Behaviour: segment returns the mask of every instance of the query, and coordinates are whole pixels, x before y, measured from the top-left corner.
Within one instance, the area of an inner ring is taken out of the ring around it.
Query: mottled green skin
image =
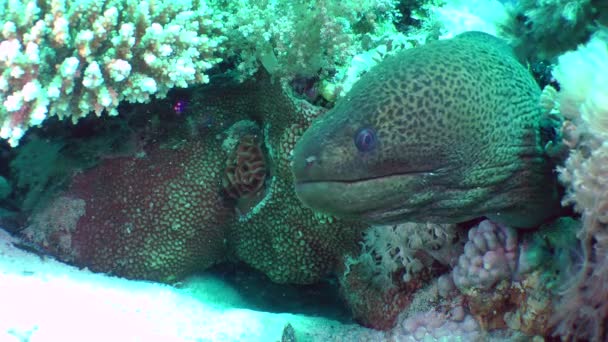
[[[310,116],[317,109],[301,101],[295,101],[287,96],[278,81],[272,82],[263,75],[258,75],[257,81],[234,85],[228,83],[224,85],[215,79],[212,86],[196,96],[193,101],[199,113],[209,113],[215,116],[217,124],[224,125],[224,130],[238,120],[254,120],[263,127],[263,139],[272,178],[265,183],[266,195],[260,205],[240,219],[229,222],[228,243],[237,259],[264,273],[274,282],[306,284],[313,283],[332,273],[339,272],[343,267],[343,260],[346,255],[356,253],[360,248],[358,241],[361,233],[367,226],[360,222],[351,222],[339,219],[330,220],[315,214],[312,210],[303,206],[296,196],[289,155],[297,139],[309,124]]]
[[[551,165],[544,153],[540,127],[541,111],[537,105],[540,89],[526,69],[516,60],[509,47],[497,38],[478,32],[469,32],[448,40],[440,41],[404,51],[383,61],[360,79],[346,97],[306,132],[295,147],[293,169],[298,197],[308,206],[334,215],[355,217],[378,223],[401,221],[428,221],[450,223],[486,216],[496,221],[518,227],[530,227],[538,224],[559,210],[557,188]],[[377,144],[372,151],[360,152],[354,144],[354,137],[360,128],[371,128],[376,132]]]

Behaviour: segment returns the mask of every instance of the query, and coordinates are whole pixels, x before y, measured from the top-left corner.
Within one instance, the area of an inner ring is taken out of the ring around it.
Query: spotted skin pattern
[[[386,59],[361,78],[349,93],[329,112],[310,127],[295,147],[293,169],[298,197],[308,206],[333,215],[360,218],[376,223],[407,221],[454,223],[485,216],[502,223],[520,227],[530,227],[538,224],[559,210],[559,198],[552,165],[544,153],[540,124],[542,113],[538,105],[540,89],[526,69],[518,62],[508,46],[495,37],[479,32],[467,32],[452,39],[430,43],[420,47],[407,50]],[[360,151],[354,142],[356,134],[363,128],[374,130],[377,141],[371,151]]]

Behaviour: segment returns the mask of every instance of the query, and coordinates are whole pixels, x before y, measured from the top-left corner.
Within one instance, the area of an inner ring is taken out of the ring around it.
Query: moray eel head
[[[307,130],[295,147],[292,168],[296,183],[296,193],[302,202],[313,209],[333,215],[367,220],[373,223],[390,223],[408,221],[452,223],[485,216],[499,222],[519,227],[534,226],[559,211],[559,199],[552,166],[544,155],[540,124],[542,114],[537,105],[540,90],[525,68],[519,64],[508,47],[496,38],[483,33],[471,32],[446,40],[403,51],[386,59],[363,76],[346,96]]]

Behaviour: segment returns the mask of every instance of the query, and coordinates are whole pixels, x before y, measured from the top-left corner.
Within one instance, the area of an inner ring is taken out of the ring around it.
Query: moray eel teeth
[[[347,95],[305,132],[294,148],[292,169],[296,184],[297,197],[307,206],[328,214],[366,220],[372,223],[387,223],[407,221],[453,223],[484,216],[513,227],[534,227],[560,211],[559,193],[553,165],[544,152],[543,114],[539,106],[540,89],[526,69],[517,60],[508,46],[497,38],[481,32],[468,32],[449,40],[442,40],[404,51],[387,58],[363,76]]]

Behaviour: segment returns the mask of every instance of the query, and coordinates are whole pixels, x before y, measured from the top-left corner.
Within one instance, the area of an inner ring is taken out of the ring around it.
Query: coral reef
[[[431,224],[405,223],[393,226],[372,226],[364,232],[361,251],[358,255],[347,257],[345,273],[340,276],[341,292],[353,311],[353,317],[366,326],[385,330],[393,327],[399,314],[409,306],[416,291],[422,287],[442,268],[438,265],[452,265],[462,250],[462,246],[459,242],[457,226],[447,224]]]
[[[366,226],[319,215],[303,207],[295,196],[289,156],[298,137],[314,118],[324,111],[301,100],[289,97],[288,89],[277,83],[271,83],[268,77],[259,74],[258,79],[239,84],[228,82],[204,89],[192,96],[189,106],[189,120],[182,120],[181,128],[168,137],[159,134],[148,136],[150,128],[141,129],[139,140],[144,150],[134,150],[131,155],[105,158],[98,165],[76,174],[67,190],[53,196],[48,203],[40,202],[39,207],[24,235],[63,260],[101,272],[109,272],[122,276],[171,282],[223,260],[234,257],[256,268],[278,283],[312,283],[338,270],[344,255],[356,251],[359,234]],[[210,112],[213,117],[214,127],[200,127],[197,123],[205,119]],[[241,176],[227,180],[226,172],[233,173],[240,168]],[[251,171],[259,171],[247,180],[246,167]],[[246,205],[236,203],[244,198],[251,200]],[[226,191],[236,185],[241,191]]]
[[[12,204],[17,223],[31,214],[21,235],[36,248],[71,264],[114,275],[173,283],[222,261],[246,263],[276,283],[311,284],[337,274],[341,295],[358,323],[388,332],[368,332],[376,339],[423,341],[448,339],[483,340],[494,330],[509,329],[528,336],[553,334],[567,340],[606,340],[608,331],[608,31],[597,28],[608,23],[608,7],[598,0],[521,2],[509,6],[496,0],[454,1],[383,0],[302,2],[237,0],[134,1],[0,0],[3,19],[0,44],[0,137],[13,147],[21,143],[7,169],[15,178],[0,177],[0,202]],[[553,73],[560,90],[547,87],[540,100],[547,113],[537,111],[538,86],[505,45],[486,34],[470,33],[449,41],[397,55],[399,51],[472,29],[511,36],[521,56],[532,61],[551,59],[591,37],[587,44],[560,56]],[[114,132],[97,141],[93,137],[45,139],[53,133],[39,129],[24,137],[29,127],[54,124],[50,116],[82,123],[88,114],[105,112],[122,122]],[[318,164],[332,172],[309,205],[326,213],[317,212],[301,203],[296,178],[312,184]],[[366,223],[331,216],[333,206],[368,213],[377,223],[410,220],[435,222],[366,227]],[[573,206],[581,220],[563,218],[541,225],[560,210],[553,162],[565,161],[558,174],[567,191],[563,204]],[[442,89],[451,79],[479,87],[468,79],[484,79],[480,89]],[[402,121],[403,108],[429,108],[424,117]],[[423,98],[397,99],[408,86],[425,90]],[[292,342],[300,332],[287,325],[282,339]],[[143,103],[170,96],[171,100],[118,108],[121,103]],[[314,154],[313,147],[294,148],[303,141],[329,152]],[[313,122],[340,130],[307,130]],[[370,87],[351,88],[361,76]],[[436,88],[427,88],[426,74],[433,75]],[[412,56],[403,71],[399,56]],[[452,104],[463,116],[445,114]],[[336,191],[326,183],[349,184]],[[557,122],[562,126],[560,133],[551,131]],[[384,112],[370,120],[369,112]],[[510,23],[504,8],[511,6]],[[392,182],[405,173],[403,183]]]
[[[581,228],[581,221],[570,217],[563,217],[540,227],[530,235],[524,236],[520,243],[519,254],[519,258],[516,277],[519,278],[523,275],[533,272],[538,271],[547,289],[555,293],[559,293],[563,285],[568,283],[572,274],[577,272],[583,260],[583,254],[581,242],[577,238],[577,234]]]
[[[469,240],[465,245],[464,250],[452,272],[454,284],[464,296],[468,307],[473,315],[477,318],[484,329],[492,329],[504,327],[502,314],[510,309],[511,281],[517,266],[518,254],[518,243],[516,231],[511,228],[485,220],[468,231]]]
[[[399,328],[391,332],[390,339],[396,341],[437,341],[450,340],[477,341],[481,340],[483,333],[481,328],[472,316],[467,314],[461,307],[446,313],[434,311],[430,311],[417,314],[404,320]]]
[[[228,157],[225,175],[225,183],[224,188],[228,195],[233,198],[248,197],[253,195],[261,189],[265,181],[267,172],[265,158],[261,148],[261,143],[256,135],[248,135],[241,138],[232,155]]]
[[[348,260],[346,264],[362,264],[372,276],[370,280],[375,285],[380,288],[388,289],[402,282],[407,282],[416,278],[418,273],[430,265],[429,260],[436,260],[445,265],[453,264],[463,248],[458,246],[458,234],[456,225],[446,224],[420,223],[404,223],[392,226],[372,226],[364,232],[361,252],[356,258]],[[397,273],[402,273],[401,278],[396,284],[393,277]]]
[[[608,24],[608,6],[600,0],[545,0],[541,1],[529,0],[517,1],[510,9],[509,19],[502,28],[511,39],[515,49],[522,58],[534,62],[541,60],[554,61],[557,56],[568,50],[574,49],[578,45],[585,42],[599,26]]]
[[[169,89],[208,82],[211,68],[224,60],[223,71],[242,81],[251,78],[261,67],[274,76],[288,80],[303,76],[316,78],[320,92],[329,102],[344,94],[360,76],[385,56],[435,37],[435,27],[445,26],[442,21],[467,7],[444,8],[439,0],[423,5],[424,9],[404,9],[402,3],[394,0],[372,0],[338,3],[322,0],[309,4],[293,2],[268,2],[211,0],[161,1],[157,3],[113,0],[103,4],[93,1],[4,1],[0,2],[0,12],[3,17],[0,63],[4,70],[0,76],[0,136],[16,146],[29,127],[39,125],[48,117],[54,115],[76,121],[91,112],[115,115],[120,102],[148,102],[152,96],[163,98]],[[419,22],[415,27],[403,27],[410,33],[406,35],[396,30],[395,24],[409,19]],[[462,20],[443,29],[453,33],[468,27],[472,20]],[[492,32],[492,23],[481,26],[476,23],[474,28]],[[404,19],[399,11],[405,11],[409,17]]]
[[[16,192],[23,192],[28,194],[20,199],[20,207],[21,211],[29,213],[35,206],[38,201],[48,193],[53,184],[61,183],[62,178],[64,178],[65,163],[61,160],[65,160],[61,153],[66,144],[58,140],[48,141],[37,137],[33,137],[26,143],[21,145],[15,158],[10,162],[10,166],[15,177],[13,177],[13,187]]]
[[[0,77],[0,135],[15,147],[28,127],[41,124],[50,114],[75,121],[93,111],[98,115],[105,111],[112,115],[118,115],[117,108],[121,101],[148,102],[153,95],[162,99],[172,87],[186,87],[191,84],[208,82],[206,71],[220,60],[216,53],[223,38],[220,31],[222,24],[205,3],[200,1],[162,1],[157,3],[115,0],[101,4],[95,1],[0,1],[0,12],[3,16],[2,39],[0,43],[0,64],[2,72]]]
[[[244,120],[250,120],[258,123],[270,171],[270,178],[265,183],[262,198],[246,212],[241,212],[231,225],[229,240],[237,258],[268,275],[274,281],[280,283],[313,283],[339,269],[343,254],[356,251],[359,233],[365,228],[364,224],[334,219],[316,214],[302,205],[295,195],[293,179],[290,166],[292,149],[300,135],[313,119],[323,113],[324,109],[315,107],[302,100],[289,97],[290,91],[279,82],[272,82],[263,74],[255,81],[248,81],[241,84],[217,84],[198,93],[192,100],[192,106],[199,106],[200,113],[213,113],[218,118],[226,118],[234,123]],[[230,131],[227,126],[223,131]]]
[[[581,214],[582,227],[576,234],[582,246],[582,260],[579,267],[571,269],[570,280],[561,286],[560,297],[551,321],[555,328],[555,334],[565,339],[599,341],[608,338],[608,271],[608,120],[608,47],[608,31],[604,29],[597,32],[587,44],[560,56],[553,74],[559,83],[560,89],[556,95],[555,110],[559,110],[566,120],[562,129],[565,144],[572,149],[564,166],[560,170],[560,178],[567,187],[567,194],[564,200],[565,204],[573,204],[575,210]]]
[[[509,19],[509,17],[504,1],[494,0],[453,0],[439,3],[431,6],[432,1],[423,6],[428,9],[430,17],[440,26],[440,39],[450,38],[467,31],[479,31],[488,33],[495,36],[499,36],[501,25]]]
[[[485,219],[476,227],[469,230],[468,235],[469,240],[465,245],[464,250],[464,254],[459,257],[458,263],[453,270],[454,283],[461,291],[466,292],[474,289],[481,290],[488,290],[502,280],[510,280],[515,271],[518,257],[517,242],[517,234],[513,229],[500,224],[495,224]]]
[[[354,55],[381,43],[372,41],[385,39],[388,35],[397,33],[392,23],[396,15],[395,8],[396,0],[372,0],[339,2],[322,0],[316,0],[311,2],[239,0],[235,1],[213,0],[208,3],[222,13],[227,35],[227,59],[235,61],[238,78],[245,79],[254,74],[262,67],[273,76],[291,78],[297,75],[312,76],[321,73],[322,78],[326,78],[338,68],[347,66]],[[362,45],[368,42],[367,46]]]
[[[464,254],[460,256],[458,263],[451,272],[451,278],[442,276],[439,282],[441,295],[447,298],[456,298],[461,296],[467,312],[473,315],[483,329],[488,330],[510,328],[513,332],[517,332],[530,336],[547,336],[550,332],[549,320],[554,311],[553,303],[557,296],[557,283],[566,281],[564,276],[576,261],[571,253],[574,228],[578,226],[575,220],[564,218],[544,225],[537,230],[517,232],[511,228],[485,220],[469,230],[469,241],[465,244]],[[459,288],[460,295],[454,295],[453,287]]]
[[[225,259],[227,255],[226,233],[226,218],[230,212],[219,195],[222,162],[219,143],[212,141],[191,141],[176,148],[164,148],[158,145],[148,146],[144,155],[105,159],[96,167],[76,174],[67,190],[61,193],[33,215],[30,225],[22,232],[24,236],[61,260],[97,271],[133,278],[172,282]]]
[[[393,328],[398,319],[398,315],[410,305],[415,292],[431,279],[432,273],[428,268],[418,271],[415,279],[408,281],[397,281],[393,283],[392,278],[397,278],[403,277],[403,268],[390,274],[392,285],[387,288],[374,283],[373,274],[366,264],[362,263],[354,264],[350,263],[345,272],[340,278],[340,286],[341,294],[352,311],[353,318],[362,325],[376,329],[387,330]]]
[[[528,274],[523,280],[513,283],[509,292],[508,302],[502,309],[502,313],[501,317],[495,317],[499,320],[496,324],[500,326],[505,325],[512,330],[521,332],[528,336],[549,336],[551,332],[551,326],[549,321],[554,312],[553,302],[555,295],[547,285],[543,269]]]

